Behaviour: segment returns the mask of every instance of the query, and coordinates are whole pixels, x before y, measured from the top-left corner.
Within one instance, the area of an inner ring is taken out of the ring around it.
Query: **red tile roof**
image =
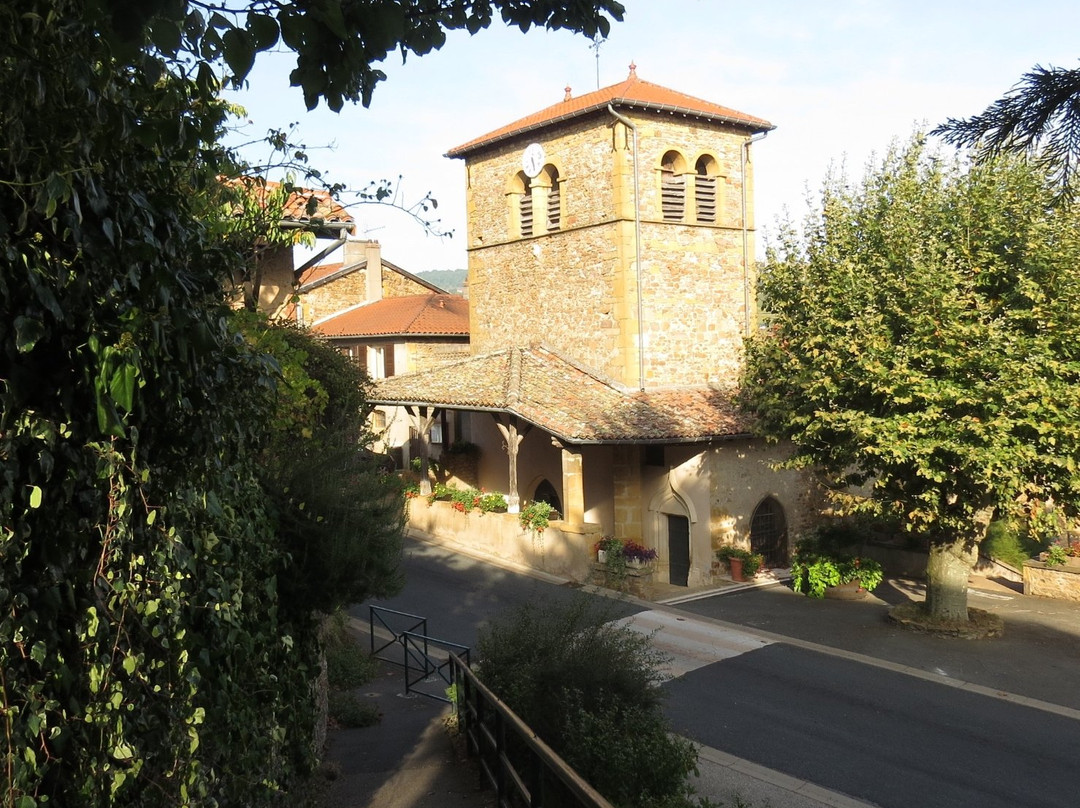
[[[334,275],[344,269],[343,261],[331,264],[318,264],[311,267],[305,272],[300,280],[301,284],[308,284],[313,283]]]
[[[641,392],[618,385],[538,344],[525,348],[514,348],[445,365],[425,372],[396,376],[377,381],[369,403],[388,405],[428,405],[452,409],[497,411],[514,414],[570,443],[669,442],[694,442],[749,433],[748,422],[737,410],[733,392],[701,387]]]
[[[317,264],[310,267],[304,272],[299,280],[301,285],[298,291],[302,293],[334,281],[361,269],[366,269],[367,259],[349,265],[339,262],[327,264]],[[399,267],[386,259],[382,259],[382,266],[427,289],[436,294],[449,294],[447,290]]]
[[[459,295],[445,294],[423,294],[389,298],[358,306],[313,324],[312,329],[329,337],[354,337],[404,335],[411,336],[454,336],[467,337],[469,333],[468,301]]]
[[[344,207],[330,196],[327,191],[295,187],[287,199],[283,208],[282,221],[291,223],[325,225],[329,223],[348,225],[347,229],[351,232],[354,228],[354,219]],[[243,177],[226,181],[231,185],[242,185],[260,201],[264,203],[266,198],[282,186],[279,182],[252,177]],[[308,212],[308,203],[314,199],[314,207],[311,213]]]
[[[568,97],[561,102],[453,148],[445,154],[449,157],[462,157],[473,151],[520,134],[605,109],[609,104],[618,109],[638,109],[677,114],[709,120],[744,128],[752,132],[770,131],[776,127],[768,121],[642,80],[637,77],[635,68],[632,64],[630,74],[626,81],[574,98]]]

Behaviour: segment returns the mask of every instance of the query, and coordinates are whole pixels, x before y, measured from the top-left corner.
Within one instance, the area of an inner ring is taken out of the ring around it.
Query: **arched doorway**
[[[750,534],[751,551],[763,555],[766,567],[785,567],[788,563],[787,526],[783,507],[774,497],[768,496],[758,505],[752,516]]]

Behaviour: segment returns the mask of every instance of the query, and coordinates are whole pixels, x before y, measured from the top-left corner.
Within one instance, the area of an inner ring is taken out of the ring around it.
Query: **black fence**
[[[452,659],[461,658],[468,666],[470,658],[470,649],[466,646],[427,636],[427,618],[372,605],[369,609],[369,631],[372,657],[401,666],[405,669],[405,693],[419,695],[450,703],[449,691],[454,682],[450,665]],[[390,634],[390,639],[377,639],[375,627],[381,628],[380,635]]]
[[[478,758],[483,775],[496,793],[498,804],[502,808],[525,806],[529,808],[567,808],[578,806],[585,808],[612,808],[611,804],[571,768],[492,692],[482,684],[464,659],[453,655],[450,659],[454,680],[457,712],[460,730],[464,733],[469,753]]]

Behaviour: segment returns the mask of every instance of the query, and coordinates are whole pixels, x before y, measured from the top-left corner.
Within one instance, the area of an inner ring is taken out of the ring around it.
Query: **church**
[[[791,535],[814,515],[802,474],[772,469],[780,451],[753,437],[735,402],[745,336],[756,328],[753,192],[753,145],[775,127],[766,120],[644,81],[632,64],[626,81],[576,97],[567,87],[560,102],[450,149],[446,156],[464,161],[467,215],[469,355],[433,368],[378,380],[372,404],[408,411],[425,459],[433,426],[444,445],[456,440],[478,447],[472,486],[507,493],[511,513],[534,499],[554,504],[561,518],[550,526],[540,552],[504,539],[478,537],[485,550],[580,579],[587,577],[591,546],[601,534],[635,540],[657,551],[657,580],[677,586],[705,585],[718,573],[714,549],[732,543],[763,554],[769,566],[786,566]]]

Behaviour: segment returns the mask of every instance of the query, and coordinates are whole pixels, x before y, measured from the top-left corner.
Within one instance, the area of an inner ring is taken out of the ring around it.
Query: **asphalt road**
[[[904,630],[887,621],[888,605],[908,600],[910,582],[888,581],[863,602],[809,599],[781,585],[694,601],[678,606],[683,611],[903,665],[960,682],[968,682],[1080,710],[1080,607],[1066,602],[969,591],[969,606],[993,610],[1004,617],[1006,625],[1004,637],[986,641],[951,640]],[[1074,805],[1080,806],[1079,792]]]
[[[788,774],[887,808],[1016,808],[1020,806],[1075,808],[1080,802],[1080,773],[1075,763],[1080,733],[1078,721],[932,682],[784,644],[779,643],[696,670],[665,685],[669,692],[667,711],[677,731],[707,745]]]
[[[658,637],[679,660],[667,685],[667,711],[675,729],[707,746],[887,808],[1045,808],[1080,806],[1080,719],[1038,708],[950,685],[953,680],[1024,686],[1018,693],[1068,706],[1076,702],[1079,680],[1076,635],[1034,628],[1008,644],[951,641],[907,634],[883,622],[883,604],[811,603],[783,591],[742,593],[688,603]],[[520,604],[569,600],[575,590],[501,569],[427,545],[410,542],[405,567],[408,583],[400,596],[377,604],[428,617],[428,634],[472,646],[480,626]],[[863,653],[930,672],[931,677],[909,675],[856,659]],[[639,615],[639,621],[651,627],[642,604],[617,603],[611,616]],[[739,622],[772,633],[769,641],[731,624]],[[1054,646],[1045,662],[1036,653],[1044,640]],[[817,650],[812,642],[847,649],[851,654]],[[709,648],[731,649],[710,656]],[[784,634],[801,642],[784,642]]]

